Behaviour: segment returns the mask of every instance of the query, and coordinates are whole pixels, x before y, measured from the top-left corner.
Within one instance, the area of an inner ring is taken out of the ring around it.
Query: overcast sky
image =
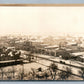
[[[38,33],[44,33],[49,34],[51,33],[62,32],[66,33],[71,32],[84,32],[84,7],[0,7],[0,34],[21,34]]]

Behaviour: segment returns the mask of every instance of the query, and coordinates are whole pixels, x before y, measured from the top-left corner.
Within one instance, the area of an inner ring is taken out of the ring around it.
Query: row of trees
[[[44,69],[40,67],[37,69],[33,69],[32,67],[31,71],[28,72],[28,73],[24,71],[24,65],[23,64],[21,65],[22,67],[21,71],[20,69],[19,72],[13,67],[15,66],[12,66],[12,69],[11,72],[9,68],[8,72],[5,73],[2,67],[0,70],[1,70],[0,75],[1,76],[2,76],[1,80],[4,80],[4,74],[6,74],[7,78],[6,80],[68,80],[71,76],[72,78],[72,72],[71,68],[66,67],[66,70],[65,71],[61,71],[59,70],[57,65],[55,63],[51,63],[49,67],[47,69],[43,70]],[[82,68],[80,72],[81,75],[84,81],[84,68]]]
[[[66,69],[65,71],[64,70],[62,70],[61,71],[58,68],[58,66],[55,63],[51,63],[50,66],[46,70],[43,70],[43,68],[40,67],[40,68],[37,69],[34,69],[32,68],[31,71],[28,74],[25,74],[23,73],[25,77],[26,80],[68,80],[69,78],[72,77],[72,71],[71,68],[67,67],[65,68]],[[84,68],[81,68],[81,69],[79,73],[81,74],[81,77],[83,78],[84,81]],[[22,80],[24,80],[24,78]],[[75,78],[74,80],[76,80]],[[28,77],[26,78],[26,77]],[[64,67],[63,67],[64,68]],[[22,75],[23,76],[23,75]],[[28,78],[28,79],[27,79]]]
[[[0,61],[12,60],[16,60],[20,58],[21,52],[18,50],[10,48],[9,49],[5,47],[1,47],[3,48],[0,48]]]

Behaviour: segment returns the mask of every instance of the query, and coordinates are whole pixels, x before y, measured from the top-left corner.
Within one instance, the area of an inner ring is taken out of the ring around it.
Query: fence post
[[[21,76],[21,80],[23,80],[24,72],[24,64],[22,62],[21,66],[22,64],[22,71]]]
[[[2,78],[3,81],[3,77],[4,71],[3,73],[3,68],[1,68]]]
[[[13,79],[14,77],[15,71],[14,70],[14,66],[12,66],[13,70]]]

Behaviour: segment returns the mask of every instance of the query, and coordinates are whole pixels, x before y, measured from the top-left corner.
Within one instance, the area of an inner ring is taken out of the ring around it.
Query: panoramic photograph
[[[84,80],[84,11],[84,7],[64,7],[58,6],[60,7],[56,7],[46,6],[48,7],[38,6],[40,7],[35,6],[23,7],[25,6],[20,7],[12,6],[2,6],[0,8],[0,80],[33,80],[46,80],[44,81],[51,80],[63,80]]]

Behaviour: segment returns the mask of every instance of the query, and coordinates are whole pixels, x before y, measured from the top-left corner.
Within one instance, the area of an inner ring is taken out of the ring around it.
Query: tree
[[[55,63],[51,63],[49,67],[51,75],[53,80],[55,80],[56,75],[58,68],[58,67]]]
[[[13,78],[14,78],[16,70],[15,69],[13,65],[12,68]]]
[[[71,69],[67,67],[66,66],[66,71],[62,71],[57,75],[59,75],[59,79],[64,80],[68,79],[71,75],[72,73]]]
[[[65,71],[61,71],[58,75],[59,75],[59,79],[61,80],[65,80],[66,78],[66,72]]]
[[[15,60],[19,59],[21,54],[21,53],[22,52],[18,51],[14,50],[16,51],[12,51],[12,53],[14,57]]]
[[[44,72],[44,76],[46,79],[46,81],[49,76],[50,76],[49,71],[47,68]]]
[[[2,81],[3,79],[3,75],[4,73],[3,68],[0,68],[2,76]]]
[[[36,74],[35,70],[33,68],[31,69],[32,73],[32,79],[34,79]]]
[[[81,71],[79,71],[79,75],[80,73],[84,81],[84,68],[81,68]]]
[[[32,55],[29,55],[28,58],[29,63],[33,62],[32,61]]]

